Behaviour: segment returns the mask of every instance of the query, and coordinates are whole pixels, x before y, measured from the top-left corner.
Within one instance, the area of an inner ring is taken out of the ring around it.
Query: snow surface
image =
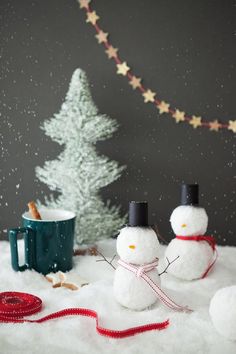
[[[236,342],[229,341],[217,333],[211,322],[209,314],[209,303],[217,289],[235,284],[236,252],[236,247],[218,247],[219,259],[214,269],[206,279],[190,282],[175,279],[171,275],[163,274],[162,279],[163,288],[178,302],[184,305],[188,305],[195,310],[192,314],[177,313],[165,307],[158,302],[149,310],[136,312],[123,308],[114,300],[112,292],[112,284],[114,271],[107,263],[95,261],[97,257],[89,256],[75,257],[75,266],[73,270],[78,270],[79,275],[90,282],[90,285],[84,287],[78,291],[71,291],[65,288],[52,288],[50,283],[40,274],[33,271],[15,272],[11,268],[8,242],[4,241],[0,243],[0,291],[19,291],[32,293],[43,299],[44,307],[40,313],[31,317],[38,318],[58,310],[69,307],[87,307],[97,310],[100,316],[100,322],[102,326],[114,329],[122,329],[147,323],[170,319],[170,326],[164,331],[153,331],[123,339],[109,339],[96,334],[94,318],[70,317],[51,321],[41,324],[0,324],[0,354],[28,354],[48,353],[52,354],[89,353],[97,353],[148,354],[156,353],[217,354],[231,354],[236,353]],[[112,257],[115,252],[115,241],[111,240],[99,242],[99,248],[106,257]],[[161,253],[164,254],[165,247],[161,245]],[[19,241],[19,247],[23,249],[23,242]],[[162,270],[161,264],[158,270]]]

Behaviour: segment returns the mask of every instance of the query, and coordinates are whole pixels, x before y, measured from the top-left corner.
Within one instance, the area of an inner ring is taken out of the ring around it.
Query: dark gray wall
[[[140,95],[130,89],[125,78],[116,75],[114,63],[108,60],[103,49],[94,38],[94,29],[85,23],[85,12],[80,10],[76,0],[0,0],[1,30],[1,86],[0,149],[1,153],[0,178],[0,221],[1,237],[6,237],[6,229],[19,224],[20,216],[29,200],[38,198],[49,192],[46,186],[39,183],[35,177],[35,166],[43,164],[45,160],[55,158],[60,150],[39,128],[41,122],[60,110],[74,68],[80,67],[86,70],[91,86],[93,97],[101,112],[110,115],[120,123],[120,128],[113,138],[97,145],[101,152],[128,166],[122,178],[103,191],[103,196],[122,206],[124,212],[130,199],[145,199],[149,201],[151,222],[158,222],[161,234],[170,239],[172,235],[168,219],[171,211],[179,202],[179,185],[182,181],[199,183],[201,190],[201,204],[205,206],[209,215],[209,233],[213,233],[221,244],[236,245],[235,222],[235,142],[233,133],[225,131],[217,134],[204,129],[193,130],[189,125],[177,125],[167,116],[159,117],[154,105],[145,105]],[[235,104],[236,81],[235,76],[236,3],[230,0],[207,1],[203,0],[128,0],[124,1],[101,0],[91,2],[101,17],[100,25],[111,34],[112,43],[120,49],[120,54],[143,79],[145,85],[157,91],[160,97],[191,114],[203,115],[210,120],[218,118],[224,121],[236,119]]]

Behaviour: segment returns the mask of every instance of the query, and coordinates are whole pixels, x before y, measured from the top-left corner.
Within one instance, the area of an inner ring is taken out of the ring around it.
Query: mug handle
[[[34,248],[34,230],[28,227],[25,227],[21,228],[9,229],[9,238],[11,253],[11,258],[12,268],[16,271],[23,271],[27,269],[32,269],[35,255]],[[17,239],[18,234],[24,234],[25,257],[25,264],[21,266],[19,264],[18,250]]]

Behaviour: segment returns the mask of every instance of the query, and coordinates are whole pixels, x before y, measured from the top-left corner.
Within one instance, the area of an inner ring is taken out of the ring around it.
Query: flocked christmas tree
[[[125,217],[121,217],[119,207],[110,205],[109,201],[105,204],[100,195],[100,189],[108,185],[119,178],[124,167],[118,166],[117,162],[109,160],[107,157],[100,155],[96,152],[96,142],[109,138],[117,128],[117,122],[105,115],[100,114],[92,99],[88,83],[85,72],[77,68],[73,74],[65,101],[62,105],[61,111],[50,119],[44,122],[42,128],[49,137],[64,147],[64,149],[60,154],[56,160],[45,162],[44,167],[36,167],[36,175],[40,181],[48,185],[49,190],[59,192],[59,196],[55,197],[52,193],[49,198],[45,198],[45,206],[53,208],[61,208],[74,211],[77,215],[76,226],[76,235],[77,243],[90,243],[101,238],[105,238],[114,235],[125,222]]]

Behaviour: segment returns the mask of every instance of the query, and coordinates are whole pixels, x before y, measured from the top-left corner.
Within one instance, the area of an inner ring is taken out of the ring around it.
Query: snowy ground
[[[124,329],[133,326],[170,319],[170,325],[166,330],[149,332],[124,339],[109,339],[96,334],[94,319],[89,318],[75,317],[64,318],[40,324],[0,324],[0,354],[28,354],[48,353],[52,354],[89,353],[109,353],[136,354],[169,353],[204,354],[208,353],[221,354],[236,354],[236,342],[227,341],[216,332],[210,320],[208,312],[209,301],[217,289],[236,283],[235,273],[236,267],[236,247],[218,247],[219,253],[219,259],[214,269],[207,278],[199,281],[189,282],[179,281],[166,274],[162,276],[162,285],[176,301],[184,305],[188,305],[195,310],[192,314],[175,313],[159,303],[149,310],[141,312],[133,312],[120,307],[113,299],[112,288],[113,270],[106,262],[95,263],[96,257],[91,256],[75,257],[75,270],[91,283],[78,291],[74,291],[64,288],[53,289],[43,276],[33,271],[15,272],[10,267],[9,242],[0,242],[0,291],[18,291],[27,292],[37,295],[43,300],[44,306],[42,312],[31,317],[37,318],[58,310],[69,307],[87,307],[99,311],[101,326],[116,329]],[[107,256],[112,256],[115,252],[115,244],[113,240],[100,242],[99,249]]]

